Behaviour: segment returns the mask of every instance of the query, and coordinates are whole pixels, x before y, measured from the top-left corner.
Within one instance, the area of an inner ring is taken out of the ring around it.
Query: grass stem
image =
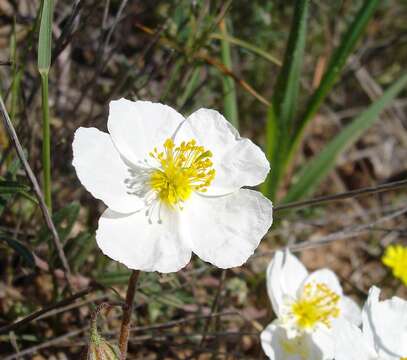
[[[50,140],[50,126],[49,105],[48,82],[48,72],[41,72],[41,85],[42,103],[43,121],[42,128],[43,132],[42,143],[42,151],[43,173],[43,190],[45,202],[50,212],[52,213],[51,181],[51,163]]]

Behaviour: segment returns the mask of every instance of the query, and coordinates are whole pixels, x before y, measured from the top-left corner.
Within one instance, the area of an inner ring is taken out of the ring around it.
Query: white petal
[[[172,137],[178,127],[184,119],[183,116],[169,106],[158,103],[154,103],[147,101],[132,101],[125,99],[120,99],[115,101],[110,101],[108,124],[108,129],[115,145],[120,152],[126,159],[134,164],[138,165],[139,161],[143,161],[149,157],[149,154],[156,146],[159,150],[163,145],[165,140]]]
[[[129,190],[125,182],[129,175],[128,168],[122,160],[109,135],[94,128],[85,128],[81,127],[76,130],[73,145],[73,162],[77,175],[82,184],[94,197],[100,199],[110,208],[118,212],[127,213],[133,212],[141,209],[144,205],[143,201],[134,195],[128,194]]]
[[[301,360],[305,359],[320,360],[326,360],[330,359],[315,343],[311,336],[307,334],[302,336],[289,339],[287,336],[285,329],[277,325],[275,321],[265,328],[261,334],[261,345],[268,358],[274,360]]]
[[[181,226],[178,212],[170,210],[163,206],[161,209],[161,214],[162,224],[155,222],[149,223],[144,211],[128,215],[119,214],[107,209],[99,220],[99,226],[96,235],[97,244],[102,249],[103,253],[113,259],[122,263],[131,269],[146,271],[158,271],[163,273],[176,272],[186,265],[190,261],[191,251],[185,243]]]
[[[282,275],[284,255],[283,251],[276,251],[273,258],[269,264],[267,270],[267,277],[266,281],[268,294],[271,301],[274,312],[278,318],[281,314],[282,307],[284,303],[284,296],[282,286]]]
[[[358,304],[351,298],[346,296],[342,296],[341,301],[340,307],[341,309],[341,314],[344,318],[352,323],[357,326],[361,325],[362,319],[361,314],[361,310]]]
[[[342,296],[343,291],[339,281],[335,273],[328,269],[320,269],[310,274],[304,281],[303,286],[307,284],[312,282],[317,283],[322,283],[326,285],[334,292],[338,295]],[[302,288],[301,291],[302,293]]]
[[[371,312],[371,303],[373,299],[376,295],[376,292],[378,292],[377,297],[377,301],[380,291],[377,287],[373,286],[370,290],[369,292],[369,296],[362,309],[362,327],[364,336],[372,347],[375,347],[376,338],[371,325],[370,310]]]
[[[317,330],[311,334],[311,341],[310,341],[314,348],[318,349],[321,353],[321,359],[326,360],[332,360],[334,356],[335,352],[335,339],[332,335],[332,331]]]
[[[302,283],[308,275],[308,272],[302,262],[287,249],[286,249],[284,254],[284,258],[282,278],[282,284],[284,293],[289,295],[295,297]]]
[[[369,343],[358,327],[351,323],[343,319],[342,319],[336,323],[334,328],[336,344],[335,356],[335,360],[377,360],[378,358],[373,346]]]
[[[262,183],[265,179],[270,169],[269,163],[265,156],[264,152],[256,145],[248,139],[240,137],[236,129],[217,111],[208,109],[200,109],[189,116],[183,124],[176,136],[177,141],[182,140],[196,139],[197,143],[213,153],[212,160],[216,171],[216,175],[211,185],[208,189],[206,195],[218,195],[230,193],[244,186],[254,186]]]
[[[261,347],[262,345],[263,350],[269,359],[276,359],[274,348],[276,348],[272,346],[272,342],[274,341],[276,329],[277,326],[272,323],[271,323],[261,332],[260,337]]]
[[[369,296],[364,309],[363,319],[364,331],[366,326],[366,332],[372,336],[377,349],[381,349],[389,354],[394,356],[407,357],[407,301],[400,298],[396,297],[383,301],[379,301],[380,290],[376,287],[372,287],[369,292]]]
[[[297,293],[302,283],[308,274],[307,270],[297,257],[293,255],[287,248],[284,253],[281,251],[277,251],[269,265],[267,271],[267,284],[268,294],[271,300],[273,308],[277,316],[279,316],[281,312],[281,308],[284,302],[284,299],[288,296],[293,299],[297,298]]]
[[[220,268],[228,268],[242,265],[251,256],[272,223],[272,203],[258,192],[242,189],[230,195],[219,197],[205,197],[195,194],[185,203],[185,207],[182,212],[182,219],[188,229],[193,252],[202,259]]]

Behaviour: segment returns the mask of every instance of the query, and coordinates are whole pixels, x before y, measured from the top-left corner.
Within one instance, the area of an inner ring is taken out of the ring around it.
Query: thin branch
[[[350,227],[334,233],[328,235],[317,240],[310,240],[288,246],[280,247],[270,251],[263,252],[253,255],[251,259],[263,256],[268,256],[273,255],[276,251],[283,250],[287,248],[294,252],[306,250],[323,246],[329,244],[334,241],[347,239],[375,229],[376,225],[393,219],[406,213],[407,213],[407,207],[404,207],[388,215],[382,217],[370,223]]]
[[[215,313],[217,311],[218,305],[225,280],[227,272],[227,270],[223,268],[221,275],[217,289],[212,305],[210,312],[211,315]],[[207,334],[211,323],[212,317],[210,317],[212,316],[208,317],[204,327],[202,338],[199,346],[203,346],[206,340]]]
[[[23,166],[25,172],[32,185],[35,194],[38,200],[42,214],[47,226],[51,233],[54,244],[57,250],[58,255],[64,269],[66,279],[70,290],[72,293],[72,285],[70,281],[71,273],[70,268],[63,249],[59,236],[49,212],[39,185],[35,176],[25,157],[23,149],[13,126],[1,96],[0,97],[0,110],[2,114],[3,122],[5,128],[16,150],[18,156]]]
[[[309,200],[294,202],[277,206],[274,208],[274,212],[276,212],[296,208],[302,208],[307,206],[311,206],[319,204],[337,201],[345,199],[378,193],[394,190],[402,188],[407,187],[407,180],[402,180],[400,181],[392,182],[372,187],[368,187],[364,188],[336,194],[314,198]]]
[[[217,318],[227,316],[241,316],[238,311],[225,311],[223,312],[218,312],[207,315],[191,316],[177,320],[168,321],[168,322],[151,325],[145,326],[139,326],[131,328],[131,332],[142,332],[154,330],[161,330],[170,328],[178,326],[194,321],[211,318]],[[112,331],[107,334],[113,335],[117,332]]]
[[[137,284],[138,278],[140,274],[140,271],[133,270],[129,278],[128,287],[126,295],[126,303],[123,310],[123,314],[119,340],[120,358],[122,360],[126,360],[127,354],[128,341],[130,330],[131,315],[132,315],[134,304],[134,299],[136,291]]]
[[[6,333],[12,331],[14,331],[23,326],[31,322],[40,317],[44,314],[56,309],[63,307],[72,303],[77,299],[85,296],[99,289],[99,286],[93,285],[88,288],[81,291],[65,299],[31,314],[28,316],[14,323],[6,325],[0,328],[0,334]]]

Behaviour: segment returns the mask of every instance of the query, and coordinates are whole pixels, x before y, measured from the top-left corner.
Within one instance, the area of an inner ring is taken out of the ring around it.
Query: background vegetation
[[[99,302],[121,303],[130,271],[102,255],[95,243],[94,234],[103,205],[82,188],[73,170],[71,144],[74,131],[78,126],[93,126],[106,131],[108,102],[119,97],[166,102],[186,115],[203,106],[220,110],[244,137],[250,137],[265,150],[273,168],[270,176],[261,190],[275,202],[275,224],[250,261],[243,268],[221,271],[195,258],[187,268],[175,274],[142,273],[138,286],[129,358],[164,359],[263,359],[258,332],[273,319],[265,289],[264,272],[274,250],[289,245],[311,269],[329,266],[343,279],[344,289],[362,303],[372,283],[384,288],[387,295],[407,296],[406,291],[379,262],[385,245],[405,241],[407,231],[405,182],[407,171],[406,69],[407,59],[407,3],[401,0],[191,1],[76,0],[52,2],[48,0],[1,0],[0,5],[0,93],[29,164],[39,182],[58,234],[49,233],[35,188],[15,150],[15,145],[3,126],[0,130],[0,355],[3,359],[78,359],[86,344],[91,312]],[[117,339],[121,310],[114,308],[100,316],[100,331],[106,338]],[[318,196],[325,196],[314,204],[284,205]],[[345,191],[342,201],[330,201],[326,196]],[[350,191],[372,187],[363,198]],[[55,245],[55,235],[60,239],[63,254]]]

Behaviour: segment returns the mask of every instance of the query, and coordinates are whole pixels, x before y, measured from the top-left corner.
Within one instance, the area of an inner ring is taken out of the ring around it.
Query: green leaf
[[[357,117],[348,125],[316,156],[307,164],[303,168],[299,173],[298,180],[290,189],[283,201],[285,203],[299,200],[303,196],[312,192],[335,166],[335,162],[338,156],[358,140],[358,138],[378,119],[381,112],[397,95],[407,84],[407,73],[406,73],[390,86],[378,100],[369,106],[370,107]]]
[[[69,262],[73,271],[78,271],[88,258],[90,252],[94,249],[95,245],[95,238],[94,234],[89,234],[91,233],[84,232],[75,237],[74,239],[70,240],[68,244],[72,244],[73,247],[70,252],[66,251],[68,258]]]
[[[196,67],[191,74],[187,84],[183,93],[178,102],[179,109],[180,108],[182,108],[187,102],[190,98],[193,93],[196,89],[198,85],[198,82],[200,77],[201,69],[200,67]]]
[[[80,208],[79,204],[74,202],[74,203],[69,204],[63,208],[53,214],[52,218],[57,230],[61,240],[62,241],[66,240],[70,233],[79,215]],[[46,239],[50,240],[50,236],[48,228],[45,225],[41,230],[38,236],[39,243]]]
[[[227,120],[237,129],[239,129],[238,111],[236,90],[235,83],[234,79],[227,75],[223,74],[222,78],[224,101],[224,114]],[[221,51],[222,61],[226,68],[232,71],[233,67],[230,44],[229,41],[221,40]],[[228,21],[224,20],[220,24],[221,31],[224,36],[228,36]]]
[[[52,22],[53,16],[54,0],[43,0],[40,25],[38,47],[38,69],[41,74],[48,74],[51,62],[52,38]]]
[[[323,76],[320,84],[310,99],[305,112],[296,126],[295,131],[290,149],[290,158],[292,157],[302,138],[305,127],[314,116],[318,110],[336,81],[345,65],[348,58],[351,54],[357,42],[363,33],[369,21],[381,0],[365,0],[343,37],[339,46],[333,53],[326,71]]]
[[[272,106],[269,108],[267,122],[267,155],[273,167],[273,168],[265,184],[266,193],[269,198],[274,199],[278,185],[282,176],[286,160],[287,149],[289,144],[290,135],[293,125],[294,116],[296,112],[298,95],[300,84],[300,74],[303,61],[306,35],[309,0],[299,0],[296,3],[289,37],[282,68],[277,80],[272,101]]]
[[[14,194],[29,191],[29,187],[23,184],[21,184],[15,181],[11,181],[5,180],[0,179],[0,195],[9,194]]]
[[[25,245],[18,241],[12,238],[6,236],[2,234],[0,234],[0,240],[4,242],[21,256],[29,266],[34,267],[35,267],[35,261],[34,257],[32,253]]]
[[[60,210],[53,215],[53,221],[57,228],[61,241],[64,241],[69,235],[79,215],[80,207],[79,203],[73,202]]]
[[[96,281],[106,286],[118,285],[123,284],[127,284],[131,273],[130,271],[124,271],[122,270],[120,271],[103,273],[96,276]]]

